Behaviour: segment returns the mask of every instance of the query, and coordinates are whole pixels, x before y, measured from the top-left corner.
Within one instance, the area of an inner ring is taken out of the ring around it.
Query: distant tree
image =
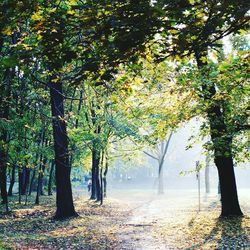
[[[163,176],[164,178],[163,172],[164,174],[164,167],[163,169],[165,159],[169,145],[172,136],[172,132],[171,132],[168,138],[164,141],[160,141],[156,148],[155,153],[155,154],[150,153],[146,151],[144,151],[145,154],[154,159],[157,160],[158,164],[158,194],[163,194],[164,192],[164,181]]]

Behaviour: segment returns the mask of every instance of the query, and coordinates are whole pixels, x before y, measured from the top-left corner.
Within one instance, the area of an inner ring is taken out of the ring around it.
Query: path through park
[[[216,244],[219,235],[223,238],[223,224],[218,227],[215,226],[211,228],[219,214],[219,200],[217,194],[205,195],[201,196],[201,209],[199,213],[198,208],[198,198],[196,190],[187,191],[181,190],[177,191],[171,190],[164,195],[160,196],[153,195],[143,196],[130,195],[122,198],[134,206],[129,217],[121,227],[118,234],[121,242],[121,249],[150,250],[185,249],[193,245],[197,244],[197,250],[201,247],[208,249]],[[239,236],[235,243],[244,246],[249,245],[249,227],[246,232],[241,228],[243,234]],[[197,230],[203,230],[203,226],[208,231],[196,238]],[[247,202],[247,190],[241,190],[240,195]],[[249,214],[250,208],[249,203],[243,203],[244,211]],[[230,243],[230,239],[225,235],[226,241]],[[223,239],[221,239],[221,247],[223,247]],[[209,211],[210,216],[206,217]],[[206,237],[203,240],[202,235]],[[240,229],[236,227],[236,230]]]
[[[208,196],[201,196],[201,211],[198,213],[198,199],[196,190],[167,190],[164,195],[158,196],[153,190],[137,189],[112,189],[102,207],[94,201],[89,200],[86,191],[81,190],[75,197],[75,205],[79,216],[68,220],[58,221],[53,220],[55,196],[44,196],[39,206],[34,205],[34,196],[29,197],[27,205],[16,203],[14,197],[10,202],[11,214],[0,213],[0,249],[9,249],[70,250],[86,249],[97,250],[137,250],[202,249],[250,249],[250,203],[249,190],[239,190],[240,203],[246,217],[242,218],[232,218],[228,220],[217,220],[220,213],[220,203],[215,190]]]

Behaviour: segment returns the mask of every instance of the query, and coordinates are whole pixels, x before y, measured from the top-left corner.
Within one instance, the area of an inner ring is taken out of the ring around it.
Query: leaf
[[[31,18],[32,20],[37,21],[41,20],[42,18],[41,12],[39,11],[35,13],[31,16]]]
[[[18,65],[18,59],[14,56],[11,56],[3,58],[1,62],[4,66],[9,67],[13,67],[17,65]]]
[[[6,28],[2,30],[2,34],[7,35],[11,35],[13,32],[9,26],[6,27]]]

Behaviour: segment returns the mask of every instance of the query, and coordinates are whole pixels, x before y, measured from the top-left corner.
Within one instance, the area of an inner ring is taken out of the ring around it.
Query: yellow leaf
[[[11,31],[10,27],[6,27],[6,28],[2,30],[2,34],[7,35],[11,35],[12,33],[12,29]]]
[[[74,13],[76,12],[72,10],[68,10],[67,13],[67,14],[72,15],[76,14]]]
[[[41,19],[42,17],[41,13],[39,12],[35,12],[37,13],[34,13],[31,17],[32,20],[37,21]]]
[[[55,78],[50,81],[54,83],[55,83],[59,81],[59,78]]]

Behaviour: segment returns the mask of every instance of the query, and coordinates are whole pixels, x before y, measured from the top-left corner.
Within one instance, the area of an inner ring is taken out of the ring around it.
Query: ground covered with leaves
[[[16,198],[11,198],[10,202],[11,214],[3,214],[4,207],[0,205],[0,249],[89,249],[100,250],[105,249],[110,250],[114,249],[118,250],[137,249],[143,250],[192,249],[250,249],[250,202],[245,198],[241,205],[245,215],[243,218],[218,219],[220,210],[220,204],[217,195],[206,197],[202,200],[201,211],[197,211],[196,197],[194,193],[181,191],[171,193],[158,197],[149,192],[133,191],[118,192],[110,199],[106,200],[103,206],[89,200],[84,196],[79,196],[75,201],[76,209],[79,214],[78,217],[62,221],[54,221],[53,216],[55,209],[55,197],[42,196],[40,206],[34,205],[34,200],[31,196],[27,205],[18,203]]]
[[[196,192],[191,190],[168,190],[164,196],[153,196],[146,202],[137,207],[133,212],[133,214],[124,225],[120,238],[124,239],[123,243],[124,249],[156,250],[179,249],[234,249],[250,249],[250,201],[249,190],[240,190],[241,203],[241,207],[245,216],[241,218],[235,218],[219,219],[220,211],[220,203],[219,196],[215,193],[201,196],[201,208],[198,212],[198,201]]]
[[[250,217],[247,215],[241,218],[236,218],[236,217],[220,219],[219,216],[219,209],[208,210],[199,212],[200,213],[191,212],[184,218],[180,216],[183,219],[173,221],[165,220],[159,227],[157,232],[164,241],[166,245],[169,249],[240,249],[250,249]]]
[[[1,241],[0,249],[118,249],[118,240],[115,235],[117,228],[128,215],[129,211],[126,207],[121,208],[116,201],[106,201],[104,205],[100,207],[97,203],[84,199],[77,199],[75,203],[77,212],[80,213],[78,217],[72,219],[61,221],[57,221],[53,220],[55,201],[55,197],[42,197],[40,206],[34,206],[31,202],[26,205],[17,203],[16,198],[10,200],[11,213],[7,215],[0,213],[0,243]],[[1,206],[1,211],[4,209]]]

